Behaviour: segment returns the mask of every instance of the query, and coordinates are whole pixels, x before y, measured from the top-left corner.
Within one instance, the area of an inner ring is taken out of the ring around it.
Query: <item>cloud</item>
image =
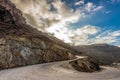
[[[97,35],[94,39],[93,42],[94,40],[94,44],[103,43],[113,44],[113,43],[117,45],[118,45],[118,44],[120,40],[120,30],[115,31],[107,30],[105,31],[101,31],[101,34]]]
[[[81,6],[80,5],[84,4],[84,0],[79,0],[81,1],[75,2],[76,7],[77,6]]]
[[[120,36],[120,30],[112,32],[112,34],[110,34],[114,37]]]
[[[95,8],[94,7],[93,11],[98,11],[103,9],[103,6],[99,6]]]
[[[111,4],[118,3],[120,2],[120,0],[110,0],[110,2]]]
[[[76,45],[85,44],[98,43],[99,41],[104,42],[106,41],[111,42],[109,41],[108,41],[111,37],[107,35],[108,40],[104,39],[106,38],[106,36],[100,35],[95,38],[95,39],[89,37],[91,36],[95,36],[100,30],[100,28],[96,26],[90,25],[86,25],[82,27],[80,25],[80,27],[76,29],[72,29],[69,27],[71,23],[76,23],[85,18],[88,18],[86,17],[90,15],[85,13],[86,12],[93,13],[98,11],[102,9],[104,7],[102,6],[97,6],[91,2],[89,2],[85,4],[83,0],[79,1],[80,2],[75,3],[75,5],[79,5],[83,4],[84,6],[82,8],[74,10],[70,7],[68,7],[66,3],[61,1],[62,0],[11,0],[17,7],[19,9],[22,11],[23,15],[26,19],[27,23],[38,29],[38,30],[52,34],[56,37],[64,41],[64,42]],[[118,32],[115,32],[113,36],[118,36]],[[112,39],[111,41],[113,42],[117,39],[112,37]]]
[[[93,12],[101,10],[103,7],[104,6],[99,5],[101,6],[97,6],[92,3],[93,2],[88,2],[85,6],[85,10],[87,10],[89,12]]]
[[[47,32],[51,32],[49,33],[54,34],[54,36],[66,42],[67,43],[76,45],[87,44],[88,42],[87,41],[89,37],[89,35],[93,35],[97,33],[99,30],[99,28],[95,26],[87,25],[80,28],[73,30],[75,29],[69,29],[68,27],[64,27],[60,24],[57,24],[47,29]],[[55,27],[58,26],[59,25],[59,27]]]
[[[92,4],[94,3],[89,2],[88,4],[87,2],[85,9],[89,12],[91,12],[95,7],[96,6]]]
[[[40,30],[44,31],[46,28],[50,27],[55,24],[60,23],[64,24],[63,25],[63,26],[68,24],[70,23],[74,23],[78,21],[81,17],[84,17],[84,13],[83,13],[78,9],[74,11],[73,10],[72,8],[68,7],[65,3],[60,0],[12,0],[13,4],[14,2],[18,8],[22,11],[24,16],[26,19],[28,23],[37,28]]]
[[[107,14],[111,13],[111,11],[106,11],[103,13]]]
[[[61,1],[62,0],[11,0],[17,7],[18,8],[22,11],[23,15],[26,19],[26,20],[29,24],[42,31],[45,31],[45,29],[54,25],[54,24],[61,23],[64,25],[62,26],[68,25],[70,23],[75,23],[79,21],[81,19],[87,16],[83,10],[84,9],[86,11],[90,12],[94,12],[99,10],[102,9],[102,6],[97,6],[92,3],[93,2],[89,2],[86,4],[84,4],[84,0],[79,1],[77,4],[83,3],[85,6],[81,9],[77,8],[79,9],[73,10],[72,8],[68,7],[66,3]]]

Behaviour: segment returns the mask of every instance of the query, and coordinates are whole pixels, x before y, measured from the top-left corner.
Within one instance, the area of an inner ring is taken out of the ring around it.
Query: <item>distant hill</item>
[[[102,64],[108,65],[109,64],[116,63],[120,62],[120,47],[115,46],[106,44],[95,44],[91,45],[79,46],[75,46],[75,49],[79,50],[80,52],[92,57],[95,58]]]

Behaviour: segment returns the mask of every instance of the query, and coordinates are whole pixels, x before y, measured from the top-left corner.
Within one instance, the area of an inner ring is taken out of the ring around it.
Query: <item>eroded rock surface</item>
[[[78,71],[85,72],[90,72],[99,71],[100,69],[98,62],[98,61],[95,60],[91,58],[84,58],[75,60],[69,62],[69,67],[71,67]]]
[[[17,9],[13,3],[12,4],[10,0],[0,0],[0,6],[6,10],[10,13],[13,19],[16,24],[25,24],[26,23],[24,18],[23,18],[21,13],[20,10]],[[8,17],[7,19],[9,19]]]
[[[41,38],[29,37],[12,36],[4,36],[4,38],[0,38],[0,68],[6,68],[20,66],[25,65],[29,65],[34,64],[47,62],[58,61],[72,59],[74,57],[67,49],[63,48],[62,47],[58,45],[53,42],[46,41]]]
[[[55,39],[51,40],[48,36],[46,36],[41,32],[34,28],[33,28],[27,24],[22,16],[21,12],[17,9],[16,8],[9,0],[0,0],[0,69],[10,68],[12,67],[16,67],[20,66],[29,65],[41,63],[57,61],[66,60],[74,58],[74,56],[72,55],[70,50],[58,44],[53,40]]]

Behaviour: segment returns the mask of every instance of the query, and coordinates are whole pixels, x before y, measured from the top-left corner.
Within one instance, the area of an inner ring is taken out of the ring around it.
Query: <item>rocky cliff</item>
[[[9,12],[13,19],[15,23],[20,24],[25,24],[26,23],[24,18],[23,18],[21,13],[20,10],[17,9],[13,3],[12,4],[10,0],[0,0],[0,13],[2,8],[4,11],[4,9]],[[7,19],[9,19],[8,17]],[[1,15],[2,15],[2,14],[1,13]]]
[[[30,25],[26,24],[25,20],[22,16],[21,12],[17,9],[16,8],[9,0],[0,0],[0,69],[15,67],[20,66],[26,65],[30,65],[40,63],[50,62],[55,61],[66,60],[74,58],[74,56],[72,55],[70,50],[61,45],[60,45],[53,40],[46,36],[41,32],[31,27]]]

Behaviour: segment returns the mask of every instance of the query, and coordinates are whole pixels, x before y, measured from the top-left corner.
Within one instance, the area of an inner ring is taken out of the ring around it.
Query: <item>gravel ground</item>
[[[67,64],[68,61],[60,61],[62,62],[58,62],[48,63],[35,65],[23,67],[11,69],[1,70],[0,73],[0,80],[120,80],[120,70],[116,68],[110,67],[106,67],[102,66],[103,70],[99,72],[89,73],[79,72],[72,69],[71,69],[64,67],[60,66],[66,64]]]

